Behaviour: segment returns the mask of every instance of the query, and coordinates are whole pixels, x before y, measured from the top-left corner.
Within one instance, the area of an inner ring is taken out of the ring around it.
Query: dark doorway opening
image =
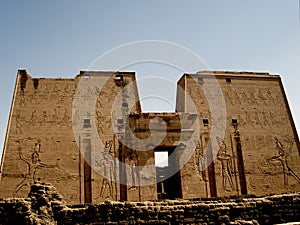
[[[182,198],[182,194],[181,177],[179,167],[179,160],[178,153],[175,149],[175,147],[159,147],[155,149],[155,158],[156,172],[157,190],[158,198],[159,200],[164,199],[173,199]]]

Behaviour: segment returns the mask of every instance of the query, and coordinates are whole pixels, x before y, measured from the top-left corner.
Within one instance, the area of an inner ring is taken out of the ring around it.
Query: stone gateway
[[[105,200],[138,201],[169,199],[193,199],[253,194],[258,195],[277,194],[300,191],[300,146],[298,136],[280,77],[266,73],[210,71],[202,71],[195,74],[184,74],[178,82],[177,91],[176,108],[174,113],[146,113],[142,111],[134,72],[82,71],[73,79],[33,78],[24,70],[19,70],[17,76],[1,164],[0,177],[0,198],[26,197],[31,185],[38,181],[50,183],[61,193],[66,201],[71,204],[104,202]],[[165,163],[158,164],[158,156],[165,155]]]

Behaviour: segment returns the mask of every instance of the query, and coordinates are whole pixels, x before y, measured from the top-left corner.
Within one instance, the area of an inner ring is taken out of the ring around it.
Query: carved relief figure
[[[240,96],[238,92],[235,90],[234,93],[234,98],[236,102],[236,104],[241,105],[242,105],[243,100]]]
[[[53,109],[53,111],[51,123],[54,124],[58,122],[58,114],[57,109]]]
[[[232,157],[227,153],[227,149],[226,144],[222,138],[217,137],[217,141],[219,146],[219,150],[217,154],[217,158],[221,163],[221,172],[223,183],[222,181],[223,187],[223,189],[226,191],[232,191],[234,190],[234,186],[232,176]],[[228,184],[229,182],[229,190],[228,187],[227,182]]]
[[[230,88],[229,87],[227,91],[226,89],[225,96],[228,102],[230,102],[231,105],[234,105],[235,104],[234,99],[232,95],[232,89]],[[199,97],[198,99],[200,99]]]
[[[62,100],[63,94],[61,90],[63,88],[58,88],[57,85],[55,85],[52,92],[52,98],[57,100],[57,102],[60,102]]]
[[[22,134],[22,121],[21,123],[22,120],[20,111],[17,111],[16,122],[16,134]]]
[[[204,181],[205,179],[205,170],[201,171],[200,168],[204,168],[203,155],[203,149],[201,145],[200,141],[198,141],[196,146],[195,153],[195,169],[196,173],[200,180],[200,181]]]
[[[31,96],[30,95],[30,100],[32,104],[37,105],[41,103],[39,102],[41,102],[39,98],[39,94],[38,90],[34,89],[34,90]]]
[[[281,163],[283,171],[284,177],[284,186],[287,187],[288,185],[288,176],[290,175],[296,179],[300,185],[300,179],[296,174],[288,165],[288,161],[287,159],[289,155],[290,155],[292,151],[293,143],[294,142],[292,138],[290,138],[290,141],[288,150],[286,150],[282,143],[279,141],[277,137],[275,137],[275,139],[276,147],[278,151],[278,155],[275,156],[268,159],[268,161],[272,162],[273,161],[277,161]]]
[[[246,126],[247,122],[247,121],[243,119],[241,115],[239,114],[237,117],[239,123],[239,127],[245,128],[244,127]]]
[[[101,152],[102,158],[100,161],[97,161],[97,166],[101,167],[102,172],[103,170],[104,177],[103,175],[100,191],[99,198],[108,197],[103,195],[105,194],[105,193],[108,188],[109,197],[114,197],[113,192],[113,180],[115,180],[115,160],[113,156],[112,155],[113,151],[112,150],[113,144],[113,140],[110,140],[105,142],[105,147],[104,151]]]
[[[37,118],[36,111],[35,108],[32,112],[30,120],[31,125],[34,126],[35,126],[37,122]]]
[[[83,96],[86,102],[89,102],[91,99],[91,95],[92,97],[93,93],[90,86],[87,87],[88,89],[84,95]]]
[[[270,123],[271,125],[271,123],[267,114],[264,110],[262,113],[262,117],[263,125],[265,128],[266,126],[271,127]]]
[[[40,152],[41,142],[39,139],[35,144],[32,152],[30,158],[27,158],[23,155],[21,145],[20,147],[20,142],[18,141],[19,146],[18,148],[19,158],[27,164],[28,171],[27,172],[25,175],[24,179],[17,185],[14,192],[15,194],[20,191],[23,187],[27,186],[30,187],[36,180],[36,179],[35,175],[38,169],[43,168],[51,168],[54,166],[49,166],[41,162],[40,157]]]
[[[46,85],[42,94],[41,95],[42,98],[46,100],[49,99],[49,91],[47,85]]]
[[[48,122],[48,120],[47,111],[43,111],[43,116],[42,123],[47,124]]]
[[[254,127],[256,123],[257,122],[253,119],[252,118],[249,112],[245,111],[245,121],[247,121],[247,127],[251,126],[251,128],[255,128]]]
[[[268,100],[268,101],[267,105],[271,105],[269,104],[274,105],[276,104],[275,99],[273,96],[272,92],[269,88],[266,92],[267,93],[266,96]]]
[[[105,151],[101,153],[103,158],[102,158],[99,163],[103,170],[103,175],[104,173],[105,177],[103,177],[100,191],[100,195],[99,198],[101,198],[105,197],[104,194],[108,187],[109,195],[109,197],[113,197],[113,186],[112,182],[114,177],[114,166],[115,162],[114,159],[111,154]]]
[[[136,182],[138,179],[138,175],[137,168],[136,170],[138,156],[137,155],[134,151],[130,151],[129,156],[129,163],[128,168],[129,166],[129,171],[131,178],[132,181],[131,186],[131,187],[127,189],[130,190],[135,190],[137,185],[136,186]]]
[[[75,113],[73,117],[73,118],[72,122],[73,120],[73,125],[75,125],[79,124],[80,120],[79,111],[79,109],[76,109]]]
[[[252,89],[250,89],[250,95],[249,99],[252,105],[256,105],[257,107],[258,103],[258,98],[256,90]]]
[[[256,127],[259,126],[262,128],[263,128],[263,126],[258,114],[258,112],[254,112],[254,119]]]
[[[68,126],[70,123],[69,122],[70,118],[69,113],[67,109],[65,109],[63,117],[61,121],[61,126],[64,125]]]

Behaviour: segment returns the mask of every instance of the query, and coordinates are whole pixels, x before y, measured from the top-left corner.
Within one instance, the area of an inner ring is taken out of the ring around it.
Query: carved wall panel
[[[146,139],[152,135],[149,129],[149,121],[155,114],[142,114],[138,97],[137,87],[129,84],[135,79],[133,73],[123,73],[124,82],[118,84],[114,73],[100,72],[91,72],[92,76],[100,75],[109,77],[101,90],[97,85],[87,81],[83,86],[77,87],[82,74],[74,79],[41,79],[31,78],[25,71],[19,71],[18,80],[5,144],[4,157],[1,167],[0,197],[25,196],[30,185],[37,179],[53,183],[68,201],[79,203],[84,201],[86,182],[91,184],[92,201],[97,202],[120,199],[120,185],[110,181],[120,179],[120,166],[118,161],[122,160],[127,165],[125,171],[127,182],[126,191],[128,200],[157,200],[156,184],[139,188],[140,177],[154,179],[155,171],[149,175],[149,171],[145,171],[146,165],[154,165],[154,149],[145,152],[133,150],[141,144],[126,140],[131,147],[126,146],[120,151],[119,141],[131,131],[136,139]],[[213,72],[222,91],[218,93],[205,71],[192,75],[186,75],[178,82],[185,91],[178,91],[176,106],[179,112],[192,112],[194,103],[200,122],[200,136],[198,142],[193,143],[195,149],[186,165],[180,171],[183,198],[211,197],[214,185],[218,196],[241,194],[245,178],[247,193],[258,195],[291,191],[300,191],[299,141],[279,77],[261,73]],[[85,180],[85,173],[88,166],[81,152],[81,146],[77,141],[72,128],[86,126],[86,135],[90,137],[89,125],[94,123],[104,148],[95,147],[96,140],[91,140],[90,156],[94,157],[100,151],[102,156],[91,163],[89,182]],[[156,114],[167,122],[169,129],[159,146],[174,147],[179,142],[181,133],[186,128],[178,126],[178,114],[174,113],[168,118],[163,114]],[[219,143],[213,150],[215,158],[209,170],[200,170],[208,160],[202,160],[213,127],[215,132],[224,129],[225,136],[212,137]],[[96,98],[95,112],[74,109],[73,102],[80,98],[87,102]],[[226,107],[226,115],[212,112],[211,107]],[[193,99],[193,103],[186,101],[186,95]],[[100,168],[104,175],[99,174],[94,168]],[[131,122],[124,130],[124,122]],[[129,100],[136,101],[131,106]],[[223,105],[222,97],[226,101]]]

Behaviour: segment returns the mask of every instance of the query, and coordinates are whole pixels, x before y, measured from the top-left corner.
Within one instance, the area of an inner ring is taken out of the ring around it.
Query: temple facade
[[[201,71],[194,74],[183,74],[177,84],[176,108],[173,113],[147,113],[142,111],[134,72],[82,71],[73,79],[33,78],[24,70],[19,70],[17,76],[0,169],[0,198],[15,197],[26,197],[32,184],[36,181],[51,183],[62,194],[68,203],[96,203],[111,200],[138,201],[169,199],[190,199],[252,194],[257,195],[276,194],[300,191],[300,146],[298,136],[280,77],[266,73],[211,71]]]

